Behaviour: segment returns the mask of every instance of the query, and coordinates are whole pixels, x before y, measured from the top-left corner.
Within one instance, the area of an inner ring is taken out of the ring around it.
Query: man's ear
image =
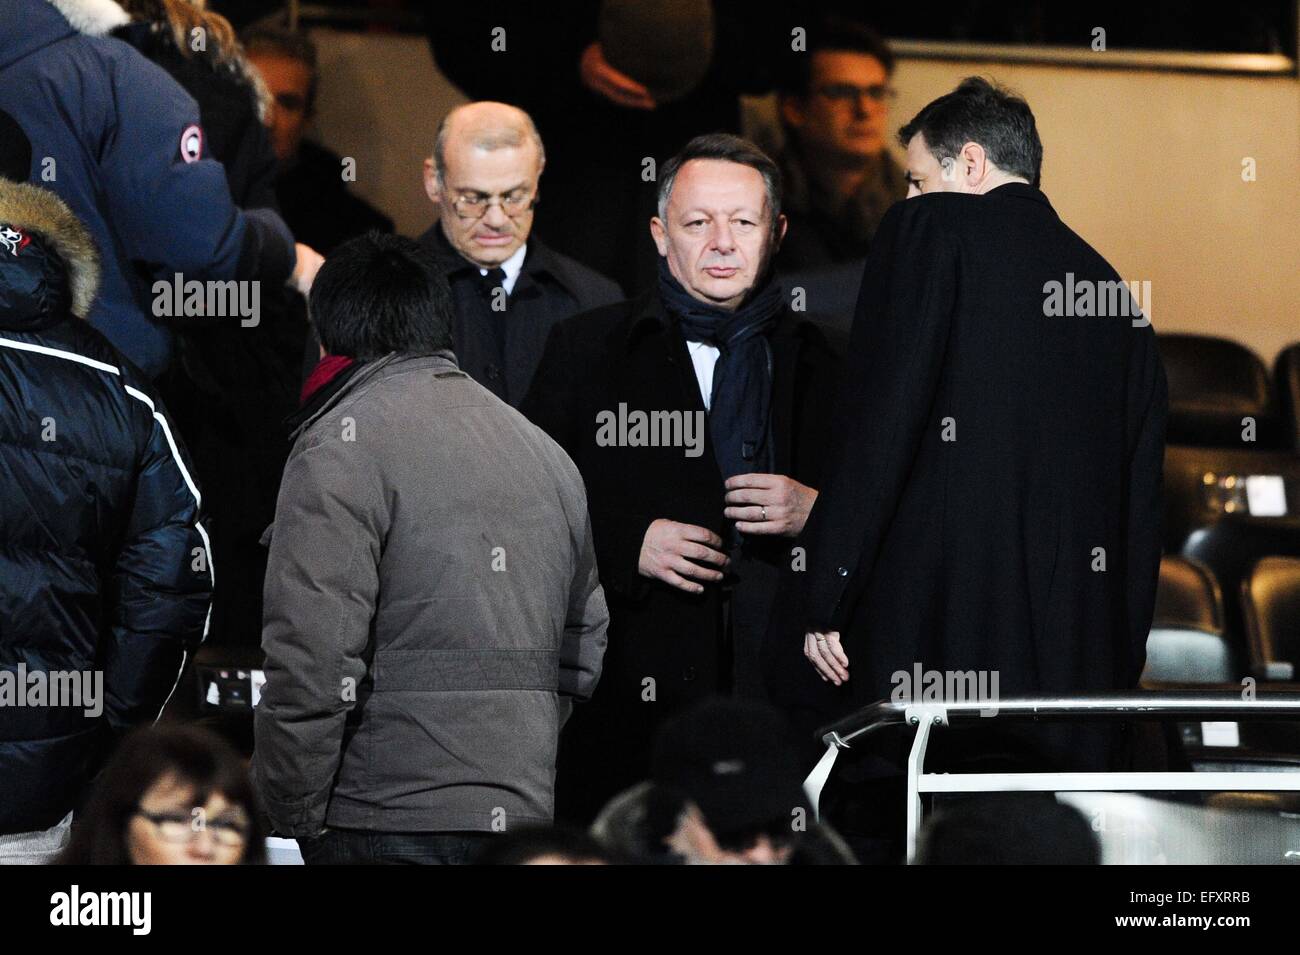
[[[774,231],[770,234],[769,243],[765,256],[764,266],[765,268],[778,253],[788,227],[788,221],[786,216],[783,214],[778,217]]]
[[[441,204],[441,189],[439,184],[435,166],[432,158],[426,158],[423,162],[423,177],[426,194],[433,203]]]
[[[667,242],[666,227],[662,221],[656,216],[650,220],[650,231],[660,256],[667,257]]]
[[[977,190],[986,178],[990,168],[984,147],[974,142],[966,142],[958,155],[958,175],[964,182],[967,187],[973,191]]]
[[[787,217],[783,214],[778,217],[775,228],[769,235],[763,254],[762,265],[762,270],[767,270],[779,251],[788,227]]]
[[[779,111],[781,120],[790,127],[796,130],[801,129],[805,123],[806,119],[801,103],[797,98],[787,95],[782,95],[779,99]]]

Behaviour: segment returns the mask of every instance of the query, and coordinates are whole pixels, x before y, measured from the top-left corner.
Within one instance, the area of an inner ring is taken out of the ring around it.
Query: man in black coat
[[[592,702],[577,708],[561,742],[556,812],[573,820],[591,816],[612,794],[646,777],[655,727],[688,703],[723,691],[761,697],[760,647],[781,566],[792,561],[791,544],[815,499],[841,353],[823,330],[791,312],[783,288],[770,278],[770,261],[784,231],[778,169],[758,148],[731,135],[700,136],[660,170],[660,209],[650,228],[662,256],[658,289],[632,301],[593,311],[557,326],[522,410],[551,434],[575,460],[587,484],[598,564],[612,615],[605,674]]]
[[[439,211],[439,219],[417,239],[434,256],[449,282],[453,297],[453,346],[460,369],[499,398],[517,408],[527,392],[553,327],[565,318],[624,298],[616,284],[546,245],[531,231],[546,154],[529,115],[510,105],[483,101],[453,109],[439,125],[432,155],[423,163],[426,192]],[[317,353],[306,356],[312,366]]]
[[[439,219],[419,238],[445,271],[456,306],[452,337],[460,369],[499,398],[516,407],[528,392],[552,327],[565,318],[620,300],[624,294],[609,280],[546,246],[532,232],[546,154],[528,113],[504,103],[472,103],[450,111],[439,126],[432,153],[424,165],[424,188],[439,209]]]
[[[807,572],[790,575],[802,597],[800,619],[775,622],[768,659],[776,694],[809,725],[907,689],[899,673],[977,671],[1002,695],[1132,689],[1142,671],[1158,573],[1161,474],[1167,388],[1152,329],[1112,267],[1061,221],[1038,186],[1042,149],[1028,104],[982,80],[970,79],[920,112],[899,134],[908,151],[909,199],[887,213],[867,262],[824,488],[800,541],[807,551]],[[1025,764],[1088,771],[1108,768],[1119,754],[1109,730],[1033,725],[1012,745]],[[967,754],[991,755],[994,744],[979,736],[962,744]]]
[[[432,156],[425,161],[425,186],[430,199],[439,207],[440,218],[419,240],[439,261],[451,284],[455,307],[453,345],[461,369],[506,402],[517,407],[527,393],[550,332],[561,319],[623,299],[619,287],[598,273],[547,247],[531,233],[545,159],[543,144],[529,116],[520,109],[500,103],[482,102],[459,107],[447,115],[439,127]]]

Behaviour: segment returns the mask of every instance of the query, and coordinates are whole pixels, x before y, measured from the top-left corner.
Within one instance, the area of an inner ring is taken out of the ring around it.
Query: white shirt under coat
[[[522,269],[527,247],[526,242],[513,254],[498,266],[505,272],[505,280],[501,283],[508,297],[512,295],[515,284]],[[479,268],[480,275],[486,277],[489,270],[485,268]]]
[[[711,411],[711,396],[714,370],[721,351],[716,347],[702,342],[688,341],[687,345],[690,353],[705,409]]]

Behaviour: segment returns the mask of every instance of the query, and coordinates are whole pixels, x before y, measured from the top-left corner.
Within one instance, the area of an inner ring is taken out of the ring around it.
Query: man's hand
[[[823,680],[831,682],[838,687],[849,679],[848,669],[849,661],[842,647],[839,632],[834,631],[826,633],[806,633],[804,654],[812,663]]]
[[[695,563],[701,561],[724,568],[729,564],[729,558],[719,548],[723,546],[722,538],[705,528],[664,519],[656,519],[648,526],[641,548],[637,569],[642,576],[659,580],[690,593],[702,593],[705,587],[696,581],[716,582],[723,579],[723,572]]]
[[[604,59],[602,47],[598,42],[593,42],[583,51],[580,61],[580,74],[583,84],[599,95],[618,105],[633,109],[652,110],[657,106],[647,87],[613,67]]]
[[[818,494],[816,490],[783,475],[752,473],[730,477],[726,481],[725,516],[737,522],[737,529],[743,533],[777,535],[794,537],[801,533]]]
[[[312,248],[302,243],[295,243],[296,259],[292,275],[287,283],[305,297],[309,294],[314,279],[324,261],[323,257]]]

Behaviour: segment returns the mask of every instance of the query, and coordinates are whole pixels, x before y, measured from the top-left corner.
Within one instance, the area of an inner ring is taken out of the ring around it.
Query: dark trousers
[[[297,842],[307,865],[362,865],[383,864],[460,865],[472,863],[478,854],[495,836],[490,832],[468,832],[423,833],[419,832],[395,833],[342,829],[329,829],[322,835]]]

